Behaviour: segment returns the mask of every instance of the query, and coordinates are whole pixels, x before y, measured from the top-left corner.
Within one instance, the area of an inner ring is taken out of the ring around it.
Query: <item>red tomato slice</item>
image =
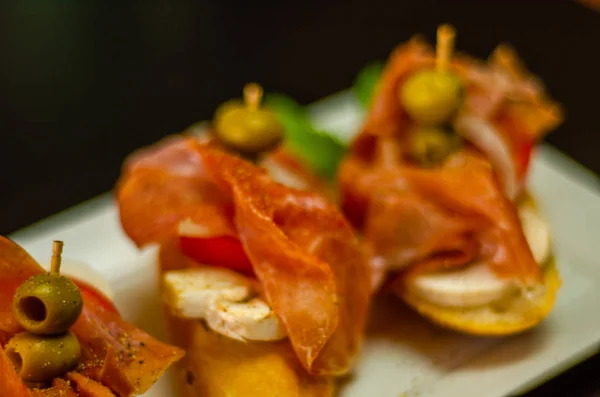
[[[527,132],[524,125],[516,118],[506,113],[499,115],[497,122],[500,127],[499,130],[507,141],[513,153],[513,157],[515,164],[515,170],[517,179],[521,184],[525,183],[529,168],[534,148],[536,143]]]
[[[341,195],[342,199],[341,207],[342,211],[350,223],[357,229],[362,229],[366,212],[368,207],[368,200],[350,189],[342,189]]]
[[[529,167],[533,153],[534,146],[534,142],[531,141],[521,145],[520,149],[517,154],[518,169],[519,175],[521,180],[524,181],[528,173]]]
[[[95,306],[99,306],[106,310],[110,312],[118,313],[118,311],[110,299],[108,298],[101,292],[87,283],[74,278],[72,280],[79,288],[81,292],[83,300],[86,305]]]
[[[249,275],[253,274],[253,270],[252,265],[244,251],[241,242],[237,238],[230,236],[224,236],[204,238],[196,237],[180,236],[180,246],[183,253],[198,263],[228,268]]]

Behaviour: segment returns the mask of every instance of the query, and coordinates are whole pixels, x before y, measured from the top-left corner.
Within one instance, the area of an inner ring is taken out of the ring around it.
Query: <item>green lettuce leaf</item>
[[[364,108],[368,108],[373,96],[384,66],[383,62],[375,62],[366,66],[358,73],[353,86],[353,91],[360,103]]]
[[[282,94],[270,94],[266,96],[265,106],[274,112],[284,128],[284,135],[285,145],[314,171],[323,176],[330,179],[334,178],[339,164],[346,151],[346,147],[331,134],[316,129],[311,122],[304,108],[291,98]]]

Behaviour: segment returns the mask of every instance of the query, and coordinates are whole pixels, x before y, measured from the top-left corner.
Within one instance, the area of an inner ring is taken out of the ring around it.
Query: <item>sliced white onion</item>
[[[308,190],[310,187],[309,183],[296,173],[270,157],[266,157],[261,161],[260,165],[268,170],[271,177],[274,181],[289,187],[301,190]]]
[[[206,238],[213,237],[210,228],[206,227],[206,226],[194,223],[191,219],[187,218],[178,223],[178,235],[182,237],[191,237]]]
[[[456,132],[472,144],[489,158],[498,176],[506,194],[509,199],[514,200],[517,196],[519,192],[519,185],[517,181],[516,169],[509,148],[496,129],[487,121],[479,117],[473,116],[461,116],[455,121],[454,126]]]

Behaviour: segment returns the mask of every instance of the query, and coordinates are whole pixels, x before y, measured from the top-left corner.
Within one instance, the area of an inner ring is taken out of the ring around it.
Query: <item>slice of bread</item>
[[[532,302],[520,295],[514,297],[500,306],[489,305],[480,307],[463,309],[439,306],[428,302],[404,289],[398,293],[404,301],[415,309],[422,315],[442,326],[466,333],[478,335],[507,335],[517,333],[532,328],[542,321],[552,310],[561,281],[558,271],[555,266],[554,257],[549,260],[544,266],[544,279],[545,291]]]
[[[288,340],[276,342],[241,342],[216,333],[207,328],[201,321],[176,318],[167,313],[168,323],[174,342],[186,350],[186,355],[176,367],[176,380],[178,388],[183,395],[193,397],[254,397],[277,396],[306,397],[333,397],[335,392],[334,378],[311,376],[303,369]]]

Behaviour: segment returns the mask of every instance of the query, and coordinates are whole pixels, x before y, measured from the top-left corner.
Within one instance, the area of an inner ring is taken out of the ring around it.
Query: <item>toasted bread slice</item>
[[[506,302],[501,306],[495,306],[489,305],[475,308],[461,309],[439,306],[428,302],[406,290],[399,291],[400,297],[421,314],[439,325],[462,332],[478,335],[507,335],[517,333],[532,328],[542,321],[550,312],[554,305],[557,292],[561,284],[561,279],[554,263],[554,256],[544,265],[544,275],[545,293],[537,298],[535,302],[531,302],[520,296],[514,298]]]
[[[180,319],[167,314],[172,338],[177,344],[186,350],[186,355],[177,368],[177,381],[182,391],[182,395],[193,397],[261,397],[267,396],[304,397],[332,397],[335,391],[333,378],[311,376],[302,367],[287,340],[276,342],[241,342],[216,333],[205,327],[201,321]]]

